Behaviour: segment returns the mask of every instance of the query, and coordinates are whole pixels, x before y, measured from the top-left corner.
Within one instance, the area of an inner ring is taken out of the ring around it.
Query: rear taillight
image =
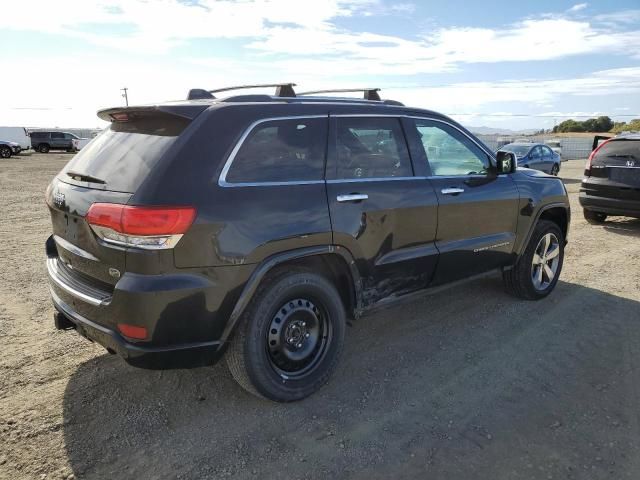
[[[593,150],[589,156],[585,166],[585,170],[584,175],[586,176],[590,176],[591,172],[591,167],[592,161],[594,158],[597,152],[606,144],[611,141],[611,139],[607,139],[609,140],[606,140],[600,144]]]
[[[196,215],[196,210],[192,207],[149,207],[102,203],[93,203],[87,212],[86,219],[95,233],[105,242],[120,245],[145,249],[162,249],[173,248],[192,224]]]

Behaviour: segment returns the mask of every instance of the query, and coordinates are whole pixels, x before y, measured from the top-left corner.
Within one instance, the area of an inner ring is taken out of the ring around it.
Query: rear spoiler
[[[210,105],[204,104],[178,104],[176,105],[157,105],[147,106],[117,107],[100,110],[96,113],[99,118],[108,122],[126,122],[130,119],[143,116],[153,116],[155,112],[159,116],[169,116],[180,117],[186,120],[192,120]]]

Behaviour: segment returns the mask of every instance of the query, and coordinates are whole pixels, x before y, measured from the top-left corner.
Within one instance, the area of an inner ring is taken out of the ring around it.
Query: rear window
[[[165,152],[170,148],[189,121],[180,117],[161,115],[152,117],[138,114],[137,118],[133,118],[127,122],[115,122],[85,146],[67,165],[60,176],[61,180],[68,182],[78,181],[83,184],[88,180],[94,187],[108,190],[133,193],[157,164]]]
[[[631,162],[636,166],[640,166],[640,140],[614,140],[606,143],[596,152],[592,163],[596,164],[611,165],[626,165],[627,161]]]

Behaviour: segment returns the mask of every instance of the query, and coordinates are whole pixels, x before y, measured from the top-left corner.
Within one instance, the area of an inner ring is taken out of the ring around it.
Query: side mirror
[[[497,175],[514,173],[516,169],[517,165],[517,161],[515,155],[511,152],[499,151],[496,155],[497,163],[496,161],[496,165]]]

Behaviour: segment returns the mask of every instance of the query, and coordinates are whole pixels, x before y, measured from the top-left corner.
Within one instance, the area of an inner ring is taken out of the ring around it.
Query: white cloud
[[[574,5],[569,9],[567,10],[570,12],[576,12],[580,11],[584,9],[588,6],[588,3],[580,3]]]
[[[8,17],[31,19],[27,22],[10,23],[4,28],[27,29],[69,35],[95,44],[133,52],[162,53],[195,39],[233,38],[245,43],[247,55],[257,54],[271,61],[282,61],[289,65],[296,62],[318,71],[329,69],[339,75],[351,75],[363,72],[393,75],[445,72],[455,70],[468,63],[522,62],[555,59],[575,55],[599,53],[628,53],[640,51],[640,30],[621,30],[619,26],[612,26],[616,12],[589,20],[572,18],[557,14],[527,19],[494,29],[486,28],[452,27],[436,29],[420,37],[406,37],[340,29],[335,24],[336,19],[360,15],[409,15],[415,7],[410,3],[387,4],[377,0],[203,0],[196,4],[187,4],[174,0],[160,0],[151,4],[143,0],[103,0],[99,2],[88,2],[81,0],[61,0],[54,2],[24,0],[8,4]],[[582,10],[584,3],[572,6],[571,11]],[[630,10],[624,15],[634,17],[638,11]],[[105,25],[120,33],[106,33]],[[35,17],[29,13],[35,10],[40,13]]]

